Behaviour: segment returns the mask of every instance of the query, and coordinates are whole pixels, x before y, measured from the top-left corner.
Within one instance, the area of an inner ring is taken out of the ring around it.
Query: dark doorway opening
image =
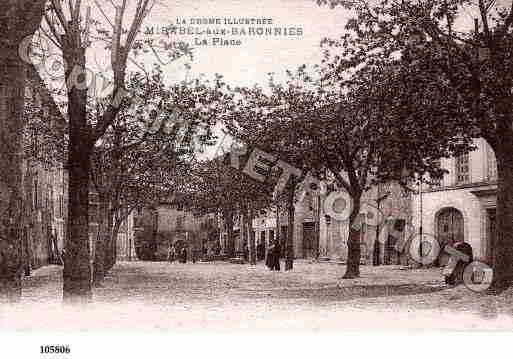
[[[303,258],[315,258],[316,256],[315,244],[316,240],[315,231],[315,222],[307,222],[303,224]]]

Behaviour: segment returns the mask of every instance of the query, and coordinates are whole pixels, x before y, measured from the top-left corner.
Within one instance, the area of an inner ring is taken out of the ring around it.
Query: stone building
[[[134,212],[133,225],[134,250],[140,260],[166,260],[170,243],[178,249],[186,245],[188,253],[188,258],[191,259],[194,251],[198,260],[205,252],[209,253],[219,246],[219,236],[217,216],[213,214],[199,216],[185,209],[178,199],[174,198],[159,203],[153,208],[146,208]]]
[[[50,262],[63,250],[66,230],[67,204],[67,177],[63,162],[62,154],[55,146],[60,140],[62,144],[65,142],[64,133],[66,126],[66,121],[36,70],[29,66],[27,76],[27,84],[25,93],[28,112],[44,125],[39,127],[30,126],[30,120],[25,131],[25,156],[22,164],[24,191],[24,224],[22,235],[24,253],[31,268],[37,268]]]
[[[25,212],[23,235],[23,243],[24,253],[31,268],[36,268],[48,264],[60,254],[65,247],[66,229],[68,210],[68,174],[65,166],[66,160],[64,153],[65,139],[67,125],[65,114],[62,114],[39,74],[34,68],[28,67],[26,93],[27,112],[34,116],[34,123],[41,122],[41,125],[31,126],[29,121],[25,130],[25,154],[23,162],[24,204]],[[117,246],[119,259],[128,259],[135,251],[133,247],[133,217],[129,216],[120,229]],[[90,192],[89,215],[89,234],[91,262],[94,257],[94,249],[98,233],[99,199],[97,194],[92,188]]]
[[[411,194],[404,190],[398,183],[389,183],[385,185],[376,186],[362,195],[362,207],[360,213],[360,222],[365,224],[360,226],[361,256],[361,262],[368,264],[408,264],[406,253],[398,253],[394,248],[397,239],[386,235],[386,227],[400,223],[401,236],[409,236],[411,226],[405,226],[406,222],[411,224],[412,218]],[[319,196],[306,196],[303,200],[295,204],[293,245],[295,258],[328,260],[345,262],[347,258],[347,243],[349,232],[349,224],[347,220],[339,220],[329,215],[327,198],[334,190],[323,190]],[[277,216],[276,210],[269,210],[266,215],[260,216],[253,221],[252,227],[255,234],[255,245],[261,243],[267,248],[276,235],[279,227],[279,235],[282,251],[285,247],[284,243],[288,230],[288,217],[285,210],[281,210]],[[240,227],[240,218],[236,216],[234,228],[236,252],[242,253],[246,243],[242,243],[238,231]],[[376,239],[380,233],[385,233],[384,241],[376,243]],[[224,247],[227,238],[225,230],[220,244]],[[393,223],[386,220],[392,216],[396,219]],[[340,212],[340,208],[334,208],[334,212]],[[324,183],[323,188],[329,187]],[[280,225],[276,225],[278,219]]]
[[[434,236],[442,244],[449,244],[460,239],[467,242],[473,247],[474,257],[486,261],[490,261],[490,244],[495,232],[497,176],[497,168],[495,156],[489,144],[483,139],[475,139],[476,150],[456,158],[442,159],[441,166],[449,171],[442,179],[431,185],[422,185],[421,194],[413,196],[413,206],[414,210],[413,223],[417,228],[422,225],[424,233]]]
[[[157,253],[161,257],[167,253],[167,248],[170,243],[178,247],[186,245],[188,249],[188,257],[192,257],[194,251],[198,260],[203,253],[213,250],[213,247],[218,244],[219,237],[217,227],[217,217],[213,214],[199,216],[183,208],[181,204],[175,200],[170,201],[164,201],[159,204],[156,209],[157,215],[157,240],[158,244]]]

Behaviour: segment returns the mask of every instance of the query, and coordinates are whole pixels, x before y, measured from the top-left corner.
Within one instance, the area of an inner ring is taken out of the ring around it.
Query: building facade
[[[218,242],[219,237],[217,227],[217,217],[213,214],[199,216],[183,208],[184,207],[173,201],[171,202],[162,202],[157,207],[157,241],[158,245],[157,252],[159,257],[167,256],[167,251],[169,244],[179,247],[185,245],[188,250],[188,257],[192,258],[193,253],[198,259],[204,254],[213,251]]]
[[[56,262],[59,255],[64,247],[66,230],[67,206],[67,175],[59,149],[54,145],[59,142],[64,143],[65,119],[35,69],[29,67],[25,93],[28,117],[27,124],[24,134],[24,158],[22,164],[24,207],[24,224],[22,232],[23,250],[28,265],[33,269],[52,262]]]
[[[32,124],[29,119],[25,131],[25,154],[22,167],[24,190],[24,209],[23,246],[26,263],[30,264],[30,268],[37,268],[50,263],[59,263],[58,257],[65,247],[66,229],[68,213],[68,173],[65,167],[66,159],[64,153],[65,135],[67,127],[65,116],[61,113],[52,96],[47,89],[45,84],[35,69],[29,67],[27,75],[27,84],[25,93],[28,112],[32,118]],[[123,260],[135,257],[135,251],[133,243],[133,216],[129,216],[120,228],[117,243],[117,251],[118,259]],[[89,199],[89,237],[91,265],[94,258],[94,250],[98,234],[99,212],[99,196],[91,187]]]
[[[134,213],[133,224],[134,250],[140,260],[166,260],[169,246],[173,245],[176,249],[186,246],[188,259],[192,259],[194,254],[198,260],[208,253],[214,253],[219,245],[219,234],[217,216],[212,214],[198,216],[187,210],[175,200],[161,202],[153,208],[145,208]]]
[[[418,229],[422,224],[423,232],[435,237],[441,245],[463,240],[472,246],[474,257],[487,262],[491,260],[490,244],[495,232],[497,177],[497,168],[495,156],[489,144],[483,139],[477,139],[474,143],[477,149],[467,154],[454,158],[442,159],[441,164],[448,172],[443,178],[431,185],[422,185],[421,194],[413,195],[413,206],[414,210],[413,223]]]
[[[412,222],[412,195],[396,183],[389,183],[385,185],[374,186],[362,196],[359,224],[361,251],[361,262],[365,264],[408,264],[407,253],[398,253],[395,248],[397,238],[388,235],[387,226],[401,224],[396,232],[403,236],[409,236],[412,229],[404,224]],[[331,214],[343,211],[340,204],[336,201],[331,204],[333,208],[328,208],[331,201],[327,201],[328,197],[333,194],[334,190],[327,190],[328,185],[323,183],[324,190],[319,195],[307,196],[302,200],[295,203],[293,234],[294,258],[315,259],[345,262],[348,254],[347,245],[349,234],[349,221],[333,218]],[[288,215],[284,209],[277,214],[275,209],[254,219],[252,225],[255,236],[255,246],[261,243],[266,249],[278,234],[283,254],[285,248],[284,241],[288,232]],[[236,216],[234,228],[235,234],[235,250],[240,254],[244,252],[244,247],[248,244],[243,242],[238,234],[241,218]],[[226,246],[226,231],[224,230],[221,242],[222,248]],[[392,216],[396,220],[390,223],[386,220]],[[379,236],[383,237],[384,232],[385,238],[381,241],[375,241]]]

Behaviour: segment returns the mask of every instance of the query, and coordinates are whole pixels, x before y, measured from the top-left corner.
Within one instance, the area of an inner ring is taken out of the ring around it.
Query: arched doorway
[[[454,208],[445,208],[439,212],[436,219],[437,229],[437,238],[440,245],[441,252],[438,259],[438,265],[442,266],[446,265],[450,256],[449,254],[444,252],[443,249],[446,245],[453,245],[455,242],[464,241],[464,221],[462,213],[458,210]]]

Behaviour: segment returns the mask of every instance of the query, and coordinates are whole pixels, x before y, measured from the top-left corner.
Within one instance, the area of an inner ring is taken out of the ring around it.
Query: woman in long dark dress
[[[275,241],[274,247],[273,250],[273,269],[277,271],[280,271],[280,261],[281,247],[279,243],[279,241]]]
[[[275,269],[274,268],[274,258],[273,260],[274,252],[274,248],[271,244],[268,249],[265,263],[267,267],[271,270]]]

